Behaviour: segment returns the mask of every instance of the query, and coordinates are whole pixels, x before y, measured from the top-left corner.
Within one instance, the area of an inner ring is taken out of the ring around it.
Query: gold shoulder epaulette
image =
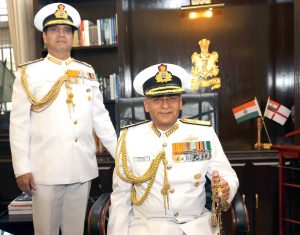
[[[74,61],[75,61],[82,64],[87,66],[93,69],[93,67],[89,64],[85,62],[74,59]]]
[[[44,60],[44,58],[40,58],[40,59],[35,60],[24,63],[17,66],[18,67],[20,67],[24,66],[38,62]]]
[[[183,118],[179,120],[184,123],[191,124],[206,126],[211,126],[211,121],[200,120],[192,119]]]
[[[132,127],[140,125],[151,121],[149,120],[146,120],[136,123],[131,124],[121,127],[121,130]]]

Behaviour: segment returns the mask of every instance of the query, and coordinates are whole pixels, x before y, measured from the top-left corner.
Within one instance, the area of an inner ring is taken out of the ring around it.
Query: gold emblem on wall
[[[195,90],[199,89],[201,87],[211,87],[211,90],[219,89],[221,86],[221,78],[216,76],[219,74],[219,69],[217,65],[216,64],[218,61],[218,53],[214,51],[210,53],[209,50],[210,40],[206,39],[200,39],[199,44],[201,51],[200,53],[194,52],[193,53],[191,57],[192,63],[193,63],[192,72],[192,77],[191,88]]]

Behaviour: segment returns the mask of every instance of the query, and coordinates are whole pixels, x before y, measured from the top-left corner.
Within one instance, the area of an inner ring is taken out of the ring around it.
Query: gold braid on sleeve
[[[32,111],[36,112],[40,112],[44,110],[52,104],[53,102],[57,97],[64,82],[68,80],[68,76],[69,75],[65,74],[58,79],[51,88],[48,92],[41,100],[37,100],[37,99],[32,93],[29,89],[26,76],[26,66],[23,66],[22,69],[21,80],[23,88],[28,97],[29,100],[32,105],[31,106]]]
[[[116,172],[119,177],[124,181],[133,184],[131,195],[131,198],[134,205],[141,205],[145,201],[149,194],[155,180],[160,162],[163,161],[164,167],[164,184],[161,192],[164,198],[164,206],[165,212],[169,205],[168,194],[170,187],[167,176],[166,171],[167,173],[167,161],[165,151],[161,151],[155,158],[151,163],[149,167],[145,173],[141,176],[137,176],[133,174],[133,172],[129,169],[127,160],[126,140],[126,136],[129,129],[124,129],[122,134],[119,140],[118,146],[116,154]],[[136,191],[135,187],[145,182],[149,181],[148,185],[143,195],[140,199],[137,199]],[[122,169],[124,174],[119,170]],[[119,164],[121,159],[121,165]]]

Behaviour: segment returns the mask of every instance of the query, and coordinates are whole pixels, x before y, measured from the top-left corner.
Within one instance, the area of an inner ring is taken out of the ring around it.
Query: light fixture
[[[211,3],[211,1],[209,0],[191,0],[190,3],[190,5],[185,6],[181,6],[180,10],[184,12],[188,12],[188,15],[190,19],[195,19],[201,17],[207,17],[207,18],[211,17],[216,14],[220,13],[220,9],[224,8],[225,4],[223,3]]]

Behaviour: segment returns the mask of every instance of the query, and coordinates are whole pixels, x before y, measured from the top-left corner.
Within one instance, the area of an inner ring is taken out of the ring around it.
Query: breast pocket
[[[151,165],[152,161],[151,157],[146,155],[142,155],[138,156],[135,156],[131,158],[131,165],[133,173],[139,176],[143,175],[148,170]]]
[[[202,181],[203,183],[205,179],[204,179],[208,169],[208,165],[207,161],[198,161],[196,162],[188,162],[177,164],[176,165],[176,174],[180,174],[182,179],[183,177],[184,179],[184,181],[195,185],[199,185]]]
[[[45,82],[41,83],[35,84],[33,88],[32,87],[33,94],[37,100],[40,100],[45,97],[46,94],[49,93],[52,88],[53,84],[53,82]]]

